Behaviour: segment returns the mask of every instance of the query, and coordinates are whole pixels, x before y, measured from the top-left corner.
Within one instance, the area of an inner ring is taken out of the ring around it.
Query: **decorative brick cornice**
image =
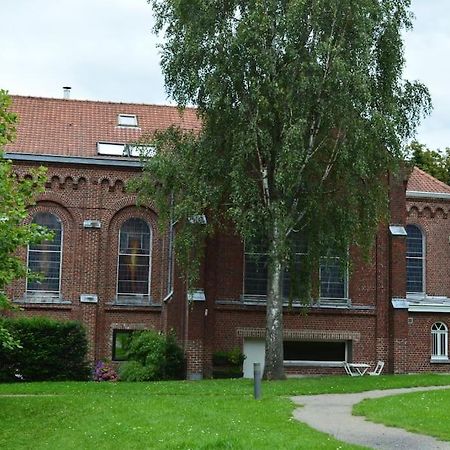
[[[359,342],[361,336],[359,332],[353,332],[338,330],[324,330],[320,331],[316,330],[294,330],[288,329],[283,331],[283,338],[287,340],[323,341],[338,340],[336,341],[351,340],[355,342]],[[251,338],[265,338],[266,332],[264,328],[237,328],[236,332],[238,337]]]

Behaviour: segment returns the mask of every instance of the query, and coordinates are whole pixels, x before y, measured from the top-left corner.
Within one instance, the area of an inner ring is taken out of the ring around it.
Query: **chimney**
[[[71,87],[70,86],[67,86],[63,87],[63,98],[67,100],[71,99],[70,98]]]

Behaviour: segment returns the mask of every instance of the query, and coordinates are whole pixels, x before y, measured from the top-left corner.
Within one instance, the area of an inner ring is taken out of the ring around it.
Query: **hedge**
[[[79,322],[71,321],[59,321],[46,318],[38,317],[36,318],[1,319],[0,324],[19,340],[22,348],[9,350],[0,346],[0,381],[15,381],[19,380],[32,381],[55,380],[87,380],[90,376],[90,369],[86,358],[87,352],[87,340],[85,330]]]

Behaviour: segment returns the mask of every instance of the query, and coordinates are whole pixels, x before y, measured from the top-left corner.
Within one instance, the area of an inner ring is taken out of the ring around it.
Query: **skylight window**
[[[118,126],[131,127],[137,127],[138,125],[138,120],[136,115],[126,114],[119,114],[118,117]]]

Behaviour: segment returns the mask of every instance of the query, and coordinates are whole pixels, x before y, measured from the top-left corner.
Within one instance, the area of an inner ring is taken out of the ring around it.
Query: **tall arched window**
[[[448,329],[446,325],[441,322],[437,322],[432,325],[431,332],[432,343],[431,356],[432,359],[448,359]]]
[[[120,229],[119,240],[118,271],[117,292],[118,296],[140,296],[149,294],[150,254],[150,247],[151,235],[149,226],[143,219],[133,218],[126,221]]]
[[[424,282],[424,241],[422,231],[416,225],[406,225],[407,236],[406,241],[407,246],[406,253],[407,283],[407,293],[425,293]]]
[[[50,213],[37,213],[34,217],[32,222],[39,225],[44,226],[51,230],[53,234],[52,240],[47,240],[37,244],[28,246],[28,267],[32,272],[41,274],[41,278],[35,281],[27,280],[27,291],[31,292],[35,291],[56,293],[60,292],[61,259],[62,245],[62,227],[61,222],[58,217]]]

